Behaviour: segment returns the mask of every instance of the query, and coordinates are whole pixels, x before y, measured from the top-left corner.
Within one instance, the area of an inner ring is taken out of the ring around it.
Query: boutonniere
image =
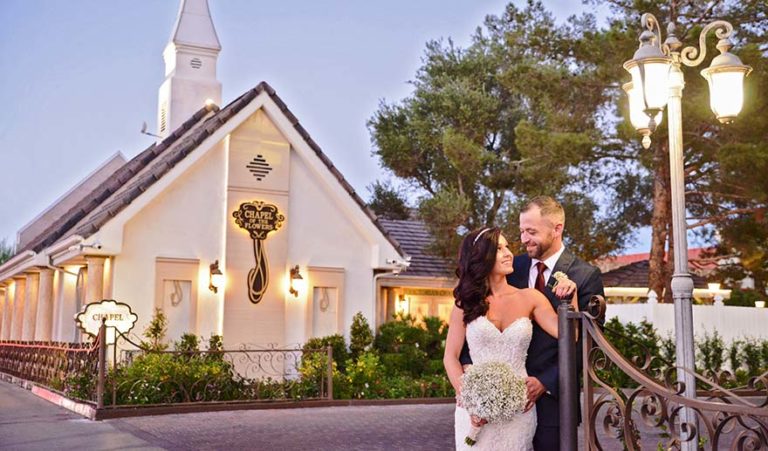
[[[560,271],[553,273],[552,277],[554,280],[554,282],[547,286],[552,290],[556,287],[559,282],[569,280],[569,277],[564,272]]]

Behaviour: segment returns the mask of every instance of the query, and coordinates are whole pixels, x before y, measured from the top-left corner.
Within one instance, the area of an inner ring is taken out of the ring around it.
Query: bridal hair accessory
[[[483,234],[492,229],[489,227],[482,229],[476,236],[473,242],[473,246],[476,244],[479,239]]]

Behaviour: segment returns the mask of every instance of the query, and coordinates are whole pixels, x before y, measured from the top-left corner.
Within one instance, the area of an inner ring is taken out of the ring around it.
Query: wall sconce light
[[[299,267],[300,266],[296,265],[290,269],[289,284],[289,293],[293,295],[294,297],[298,297],[299,293],[298,289],[294,285],[294,281],[304,280],[300,273]],[[300,284],[298,281],[296,285]]]
[[[222,285],[224,281],[224,277],[222,272],[219,267],[219,263],[216,259],[210,266],[209,289],[214,293],[218,293],[218,288]]]

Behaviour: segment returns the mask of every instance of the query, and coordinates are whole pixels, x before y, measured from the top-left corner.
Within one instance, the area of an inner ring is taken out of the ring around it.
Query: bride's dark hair
[[[495,264],[499,238],[501,232],[499,228],[494,227],[476,230],[466,235],[461,244],[458,256],[458,267],[455,274],[459,280],[458,284],[453,291],[456,306],[463,310],[463,320],[465,325],[480,316],[485,315],[488,309],[488,305],[485,299],[490,293],[488,278]]]

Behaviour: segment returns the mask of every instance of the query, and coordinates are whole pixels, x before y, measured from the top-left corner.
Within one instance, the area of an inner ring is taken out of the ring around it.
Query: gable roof
[[[125,165],[127,161],[122,153],[118,151],[75,185],[68,191],[53,202],[37,216],[19,229],[17,233],[17,247],[22,249],[27,247],[28,243],[49,227],[54,221],[58,221],[64,213],[68,212],[71,208],[91,193],[93,189],[107,180],[114,174],[116,170]]]
[[[277,95],[273,88],[264,81],[221,109],[214,105],[203,107],[159,144],[154,143],[115,172],[110,178],[100,185],[68,211],[55,223],[41,233],[18,252],[29,251],[39,252],[68,235],[78,235],[86,238],[97,231],[200,145],[207,138],[219,129],[260,94],[267,93],[306,143],[315,153],[354,201],[402,257],[408,256],[402,247],[381,224],[378,219],[321,149],[312,139],[283,101]]]
[[[402,246],[405,251],[411,258],[409,267],[400,274],[412,276],[435,277],[446,277],[451,278],[455,277],[454,268],[450,261],[438,256],[431,255],[427,250],[433,241],[432,235],[428,230],[424,222],[416,220],[401,220],[379,219],[381,224]]]
[[[604,273],[601,275],[603,283],[605,287],[630,287],[647,288],[648,286],[650,265],[648,260],[641,260]],[[706,279],[696,274],[691,273],[695,288],[707,288],[707,284]]]

